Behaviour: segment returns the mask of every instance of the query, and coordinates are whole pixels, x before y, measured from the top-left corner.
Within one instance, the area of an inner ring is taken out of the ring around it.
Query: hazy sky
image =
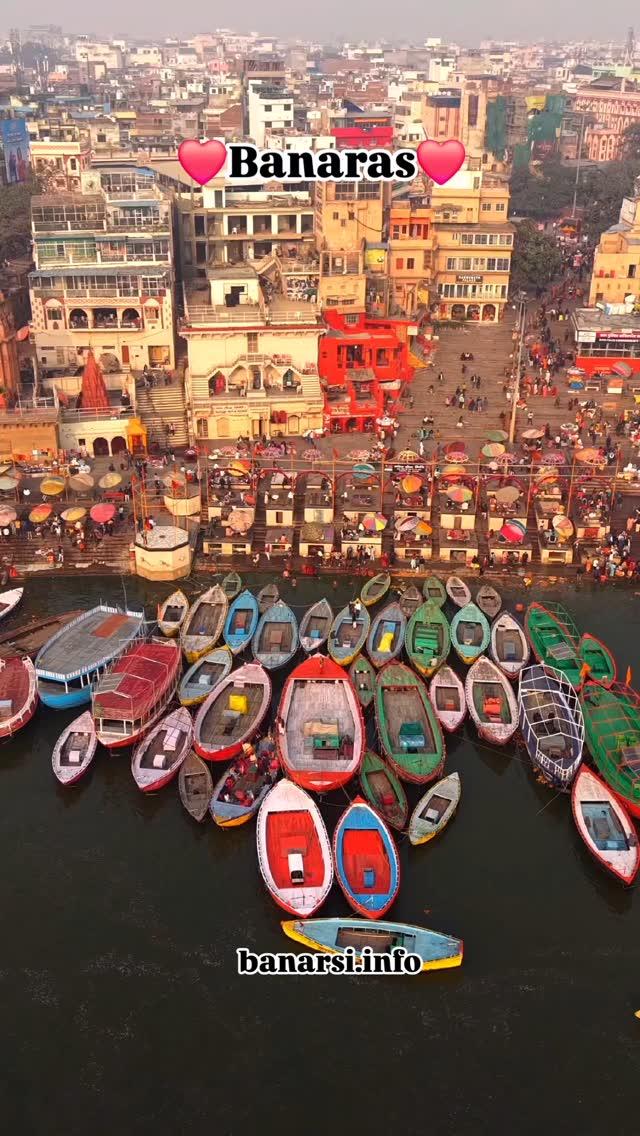
[[[130,0],[111,0],[107,3],[86,5],[78,0],[59,0],[52,6],[49,0],[3,0],[0,9],[3,29],[53,22],[72,32],[123,34],[139,38],[168,35],[187,35],[226,26],[242,32],[253,30],[290,37],[300,36],[326,42],[339,42],[377,35],[420,42],[429,35],[473,45],[484,38],[544,39],[585,38],[624,40],[627,28],[635,19],[640,39],[640,16],[636,0],[620,0],[612,6],[593,0],[539,0],[505,4],[503,0],[459,0],[443,11],[430,15],[424,0],[406,0],[399,6],[387,0],[324,0],[319,4],[306,4],[296,0],[244,0],[241,5],[230,0],[189,0],[181,4],[159,0],[150,7],[144,3],[132,4]]]

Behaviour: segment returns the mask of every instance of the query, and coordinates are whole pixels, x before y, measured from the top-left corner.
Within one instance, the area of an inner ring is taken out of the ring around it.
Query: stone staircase
[[[187,447],[189,443],[183,381],[179,378],[173,379],[170,385],[156,385],[148,391],[142,386],[138,387],[136,393],[137,411],[148,432],[149,449],[179,449]],[[168,438],[166,426],[175,426],[175,433]]]

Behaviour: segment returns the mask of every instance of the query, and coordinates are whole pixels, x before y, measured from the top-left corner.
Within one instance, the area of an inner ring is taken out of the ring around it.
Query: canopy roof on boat
[[[119,659],[111,671],[100,680],[94,695],[94,717],[99,718],[110,718],[129,721],[143,719],[164,692],[168,690],[180,663],[180,653],[176,644],[151,641],[138,643]]]

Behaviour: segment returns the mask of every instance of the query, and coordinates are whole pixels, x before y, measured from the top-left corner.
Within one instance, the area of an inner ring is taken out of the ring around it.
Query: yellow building
[[[389,213],[389,247],[388,272],[390,283],[390,314],[412,315],[419,305],[428,305],[433,268],[433,215],[426,192],[392,202]]]
[[[623,305],[628,297],[635,297],[629,304],[638,303],[640,283],[640,177],[636,180],[634,196],[623,200],[618,223],[603,233],[595,252],[588,304],[592,306],[599,302]]]
[[[365,311],[367,280],[365,258],[365,245],[382,243],[385,217],[385,205],[388,191],[385,183],[363,180],[343,182],[317,182],[315,189],[315,237],[320,256],[319,300],[322,307],[347,308]]]

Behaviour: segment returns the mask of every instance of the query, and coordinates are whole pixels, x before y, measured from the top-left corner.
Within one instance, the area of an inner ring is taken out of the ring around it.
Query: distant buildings
[[[640,309],[640,177],[636,182],[636,191],[634,195],[623,200],[618,222],[602,234],[594,254],[594,261],[589,293],[589,304],[623,305],[626,301],[631,308],[636,304]]]

